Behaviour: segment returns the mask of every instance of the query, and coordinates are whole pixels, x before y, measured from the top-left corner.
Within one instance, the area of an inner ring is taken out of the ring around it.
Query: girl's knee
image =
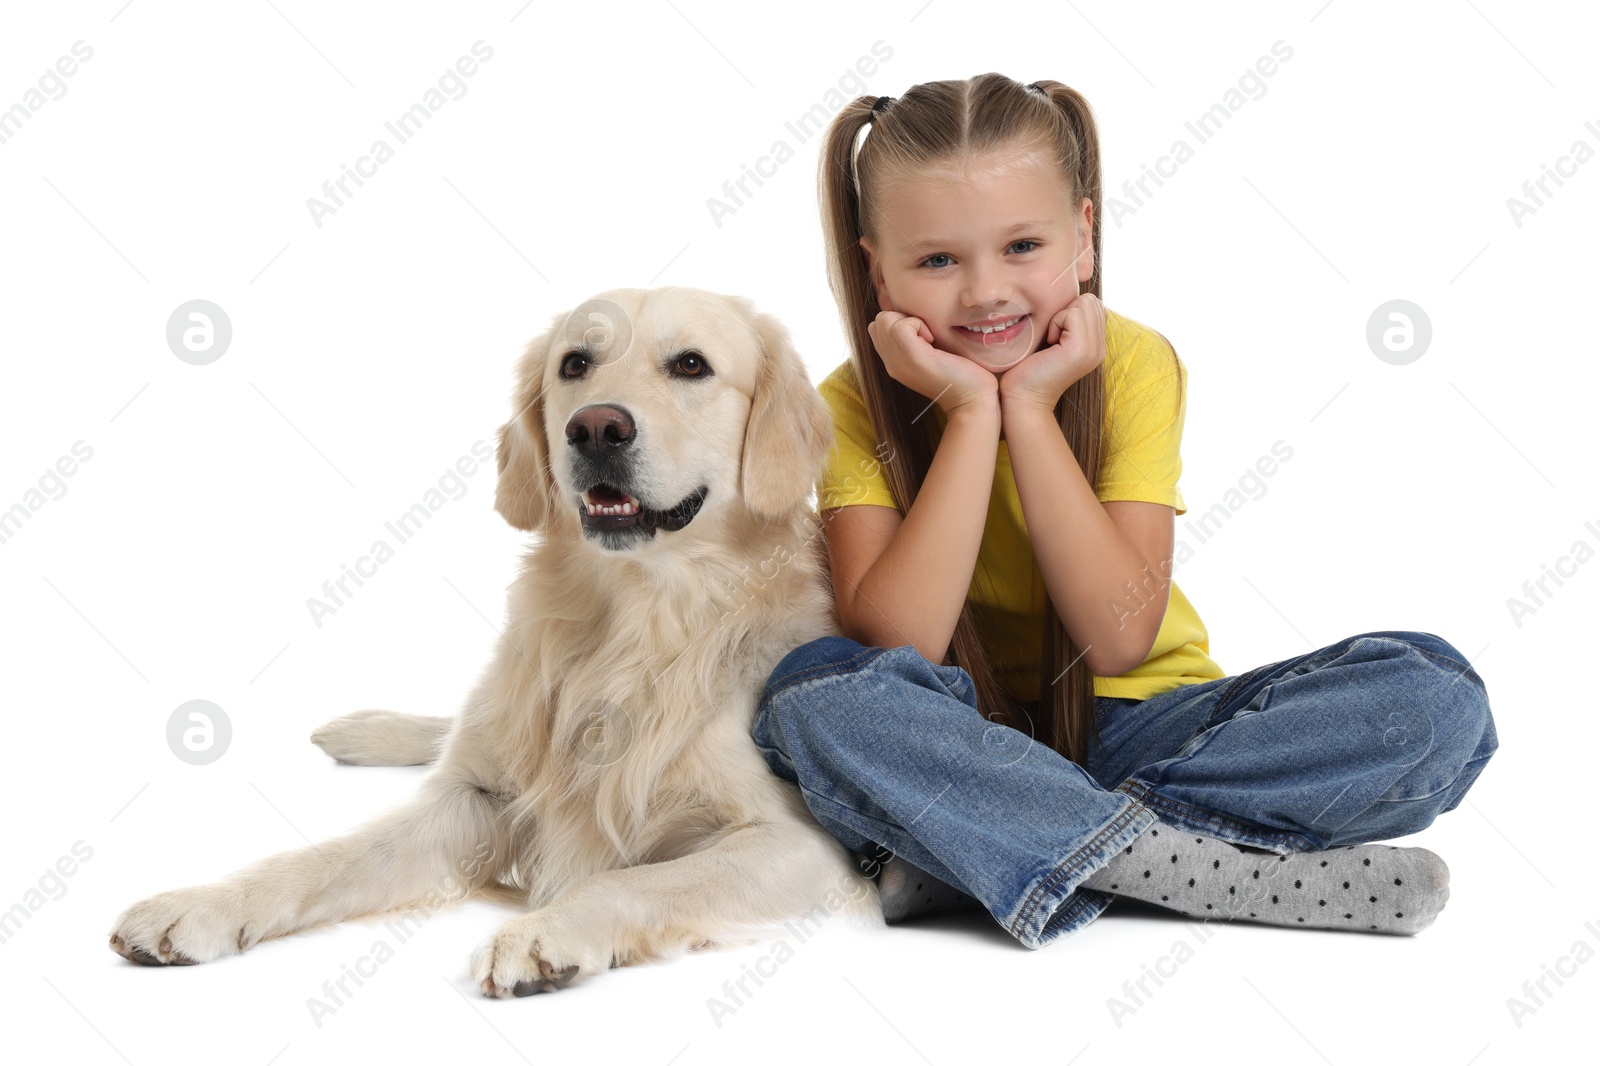
[[[1466,785],[1473,781],[1499,746],[1493,718],[1484,689],[1461,676],[1439,671],[1431,684],[1415,689],[1416,701],[1411,710],[1425,718],[1430,741],[1426,753],[1384,798],[1391,800],[1441,798],[1457,802]]]
[[[807,724],[816,724],[819,718],[824,717],[835,701],[813,699],[813,688],[805,682],[856,672],[881,649],[869,648],[846,637],[830,635],[815,639],[792,649],[771,672],[760,699],[752,731],[758,740],[775,738],[785,732],[774,719],[786,724],[793,718]]]
[[[763,703],[781,690],[808,678],[848,672],[858,668],[875,653],[883,649],[870,648],[844,636],[827,635],[795,647],[782,659],[769,675],[763,694]]]
[[[830,635],[803,644],[789,652],[769,676],[760,701],[753,731],[759,736],[785,730],[796,735],[831,736],[840,732],[862,733],[862,723],[880,723],[908,708],[948,700],[976,708],[975,690],[969,676],[959,666],[932,664],[911,646],[888,648],[863,645],[849,638]]]
[[[1492,733],[1492,721],[1483,682],[1464,655],[1448,641],[1433,633],[1417,631],[1382,631],[1362,634],[1352,639],[1356,641],[1375,641],[1384,647],[1374,658],[1409,658],[1414,669],[1407,675],[1408,696],[1413,698],[1417,707],[1427,711],[1437,732],[1442,728],[1450,733],[1469,735],[1476,739],[1487,731]]]
[[[775,698],[784,690],[805,682],[870,672],[889,683],[906,682],[916,686],[955,690],[971,686],[970,679],[959,666],[932,664],[910,645],[891,648],[864,645],[848,637],[829,635],[812,640],[793,649],[780,661],[769,676],[763,692],[763,700]]]
[[[1493,753],[1497,745],[1493,720],[1484,684],[1464,655],[1444,638],[1425,632],[1406,633],[1407,642],[1422,658],[1431,681],[1421,692],[1421,697],[1435,719],[1436,732],[1442,731],[1456,738],[1457,746],[1471,752],[1470,758],[1481,758]]]

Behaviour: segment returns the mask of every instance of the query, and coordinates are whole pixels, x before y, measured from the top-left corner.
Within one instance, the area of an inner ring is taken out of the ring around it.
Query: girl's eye
[[[564,378],[570,378],[581,376],[582,366],[587,360],[581,351],[570,351],[563,356],[560,368],[560,376]],[[574,371],[574,359],[578,365]]]
[[[922,265],[934,269],[939,269],[948,264],[935,264],[932,260],[941,259],[950,259],[950,255],[943,253],[938,253],[929,257],[923,261]]]
[[[681,355],[673,366],[685,376],[690,377],[702,377],[711,375],[711,369],[701,353],[694,351],[688,351]]]
[[[1024,252],[1032,251],[1038,242],[1028,239],[1022,239],[1014,242],[1011,247],[1014,249],[1019,245],[1027,245],[1030,246],[1022,250]]]

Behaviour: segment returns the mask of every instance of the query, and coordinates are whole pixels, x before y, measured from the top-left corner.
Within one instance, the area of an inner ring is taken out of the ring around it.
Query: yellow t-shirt
[[[1177,484],[1182,465],[1179,450],[1186,406],[1186,370],[1166,341],[1151,328],[1106,309],[1104,452],[1096,495],[1099,500],[1132,500],[1171,505],[1179,516],[1187,511]],[[1027,702],[1039,699],[1039,669],[1044,616],[1044,584],[1027,533],[1006,439],[1000,442],[986,522],[968,595],[999,681],[1014,700]],[[864,504],[895,507],[895,501],[881,466],[877,439],[851,363],[847,359],[817,386],[833,413],[836,440],[818,487],[817,510]],[[1093,677],[1095,695],[1144,699],[1173,688],[1223,677],[1225,672],[1209,656],[1208,631],[1175,581],[1155,643],[1143,664],[1118,677]],[[945,413],[935,405],[933,414],[944,427]],[[1131,594],[1126,605],[1131,612],[1139,603]]]

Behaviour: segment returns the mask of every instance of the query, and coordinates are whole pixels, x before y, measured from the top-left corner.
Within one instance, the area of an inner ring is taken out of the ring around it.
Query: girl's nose
[[[964,272],[961,297],[966,305],[975,308],[992,307],[1009,294],[1003,271],[996,266],[984,263],[976,263]]]

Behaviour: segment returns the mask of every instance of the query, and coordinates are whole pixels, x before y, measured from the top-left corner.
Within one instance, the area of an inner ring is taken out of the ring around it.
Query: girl
[[[770,675],[752,733],[773,772],[800,785],[813,816],[850,849],[892,857],[878,873],[887,921],[976,901],[1025,946],[1037,948],[1092,921],[1120,894],[1195,916],[1410,935],[1429,925],[1447,900],[1448,868],[1428,850],[1354,844],[1417,832],[1458,803],[1498,745],[1482,682],[1453,645],[1427,632],[1374,632],[1230,677],[1209,657],[1207,630],[1171,577],[1186,369],[1161,334],[1101,307],[1099,142],[1090,106],[1074,89],[1048,80],[1025,86],[993,74],[917,85],[898,98],[858,97],[832,121],[819,167],[830,279],[850,343],[850,359],[818,386],[835,414],[836,444],[818,488],[842,633],[795,648]]]

